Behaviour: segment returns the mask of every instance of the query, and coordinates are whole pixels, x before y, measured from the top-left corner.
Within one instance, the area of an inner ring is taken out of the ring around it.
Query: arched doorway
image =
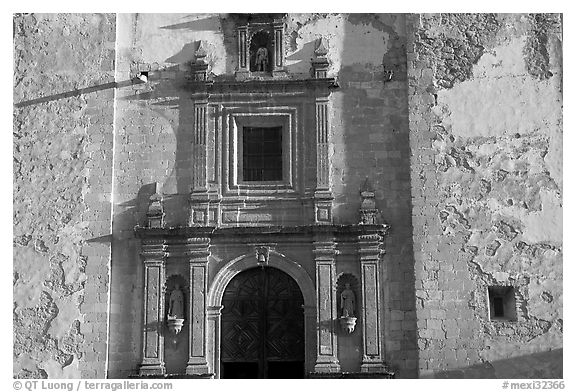
[[[236,275],[227,286],[222,299],[221,332],[221,378],[302,378],[304,374],[304,322],[303,297],[299,287],[295,280],[283,271],[270,267],[259,267],[246,270]]]

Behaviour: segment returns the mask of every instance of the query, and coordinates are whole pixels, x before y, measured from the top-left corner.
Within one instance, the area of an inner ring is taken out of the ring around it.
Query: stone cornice
[[[312,90],[329,94],[330,91],[339,87],[335,78],[313,78],[301,79],[279,78],[255,78],[244,80],[217,80],[199,81],[189,80],[185,86],[193,93],[218,94],[243,93],[286,94],[302,92],[303,93]]]
[[[202,238],[214,240],[235,238],[244,239],[251,237],[266,238],[275,238],[289,236],[311,237],[315,235],[332,235],[339,240],[344,240],[348,238],[357,240],[359,236],[385,236],[389,230],[389,226],[384,224],[364,225],[312,225],[290,226],[258,226],[236,227],[190,227],[156,228],[134,227],[136,237],[147,240],[154,239],[163,239],[169,241],[177,241],[186,238]]]

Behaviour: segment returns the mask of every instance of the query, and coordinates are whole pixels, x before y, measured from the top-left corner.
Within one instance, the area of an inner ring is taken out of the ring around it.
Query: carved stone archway
[[[220,377],[220,331],[222,300],[225,289],[235,276],[241,272],[258,266],[256,255],[251,253],[240,256],[227,263],[215,276],[209,290],[207,298],[207,342],[208,364],[216,379]],[[316,345],[315,339],[316,313],[316,290],[313,282],[308,274],[301,265],[276,251],[270,251],[267,266],[276,268],[286,273],[296,281],[302,293],[304,302],[304,325],[305,347],[305,368],[308,372],[313,369],[316,357],[315,349]]]

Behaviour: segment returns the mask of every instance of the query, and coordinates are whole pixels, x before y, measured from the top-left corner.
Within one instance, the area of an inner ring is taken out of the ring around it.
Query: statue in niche
[[[265,71],[268,67],[268,51],[265,47],[261,47],[257,50],[256,54],[255,63],[256,67],[256,71]]]
[[[350,283],[346,283],[345,288],[342,292],[340,296],[341,301],[342,317],[354,317],[355,305],[355,295],[350,287]]]
[[[169,318],[180,319],[184,319],[184,296],[179,284],[176,284],[170,295],[169,300],[169,305],[168,314]]]

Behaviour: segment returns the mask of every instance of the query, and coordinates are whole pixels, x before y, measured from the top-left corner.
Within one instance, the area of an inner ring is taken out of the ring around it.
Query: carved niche
[[[344,273],[337,279],[337,303],[339,320],[341,328],[345,333],[350,334],[354,332],[357,318],[359,315],[359,307],[358,286],[359,288],[358,280],[355,276],[349,273]]]
[[[284,29],[285,25],[284,18],[285,14],[250,14],[248,15],[239,15],[237,24],[238,46],[238,70],[236,75],[241,78],[251,75],[268,74],[273,76],[277,76],[285,72],[284,67],[285,60],[284,45]]]
[[[166,325],[173,338],[181,332],[183,325],[186,320],[187,294],[187,283],[185,278],[180,275],[171,275],[166,282],[166,292],[165,299]]]

